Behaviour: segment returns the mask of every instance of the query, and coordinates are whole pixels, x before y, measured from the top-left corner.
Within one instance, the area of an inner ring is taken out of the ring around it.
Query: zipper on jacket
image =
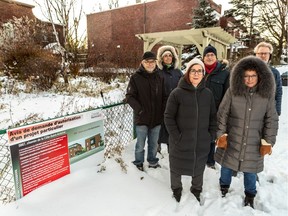
[[[195,92],[196,106],[196,112],[197,116],[196,114],[197,118],[196,116],[197,120],[196,118],[197,122],[196,120],[197,125],[196,130],[196,141],[194,151],[194,159],[195,163],[194,161],[193,175],[193,177],[195,172],[197,159],[196,156],[196,152],[198,141],[198,123],[199,115],[198,111],[199,113],[198,107],[197,92],[197,88]]]

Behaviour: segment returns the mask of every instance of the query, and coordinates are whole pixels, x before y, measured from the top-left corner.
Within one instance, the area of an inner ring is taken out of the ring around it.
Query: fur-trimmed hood
[[[249,70],[254,70],[257,72],[258,76],[258,83],[255,90],[260,96],[264,98],[268,98],[275,95],[275,81],[272,73],[268,66],[265,62],[258,58],[254,56],[249,56],[240,60],[233,68],[231,72],[230,81],[230,88],[232,92],[233,95],[237,96],[241,96],[245,94],[247,92],[247,88],[243,82],[244,76],[245,71],[251,69]]]
[[[173,68],[176,69],[178,67],[179,63],[179,59],[175,49],[173,46],[165,45],[166,46],[162,46],[158,49],[157,54],[157,64],[158,68],[162,70],[163,68],[163,63],[162,65],[163,61],[162,56],[165,51],[170,51],[172,54],[173,58],[172,62],[173,64]]]

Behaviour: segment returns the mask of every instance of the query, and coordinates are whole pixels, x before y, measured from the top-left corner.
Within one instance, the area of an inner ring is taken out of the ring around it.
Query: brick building
[[[199,0],[156,0],[143,3],[141,3],[125,7],[87,15],[87,26],[88,48],[89,52],[88,57],[88,64],[95,65],[102,61],[111,62],[121,67],[138,67],[143,51],[143,42],[134,36],[137,34],[190,29],[193,13],[193,8],[197,7]],[[218,13],[221,13],[221,5],[218,5],[213,2],[212,7],[215,8]]]
[[[6,0],[0,0],[0,12],[1,10],[0,19],[0,24],[4,23],[8,20],[13,18],[14,17],[20,18],[21,17],[26,16],[31,19],[34,19],[35,17],[32,11],[32,8],[33,10],[34,6],[28,4],[22,3],[16,1]]]
[[[13,17],[20,18],[26,16],[30,19],[34,19],[44,24],[46,28],[46,33],[43,37],[42,45],[44,46],[48,44],[48,43],[55,42],[55,36],[54,36],[52,27],[51,23],[47,22],[45,22],[36,18],[32,10],[35,7],[32,5],[16,1],[8,0],[0,0],[0,12],[1,10],[0,17],[0,25],[1,25],[9,20],[13,19]],[[61,25],[55,25],[59,36],[60,42],[63,46],[64,39],[63,38],[63,30]]]

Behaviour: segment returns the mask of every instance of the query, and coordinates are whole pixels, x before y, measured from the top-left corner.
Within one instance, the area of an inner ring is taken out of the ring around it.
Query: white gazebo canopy
[[[205,47],[209,45],[213,45],[217,50],[217,55],[218,59],[227,59],[227,48],[233,43],[237,41],[237,39],[227,32],[220,27],[213,27],[209,28],[204,28],[184,30],[173,31],[136,34],[136,37],[144,41],[144,51],[151,51],[153,47],[157,44],[166,44],[173,45],[177,50],[180,57],[181,57],[182,51],[184,45],[190,45],[195,44],[197,47],[200,54],[202,54]]]

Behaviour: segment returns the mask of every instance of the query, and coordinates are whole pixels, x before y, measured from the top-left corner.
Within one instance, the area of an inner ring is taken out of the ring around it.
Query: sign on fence
[[[16,193],[16,199],[20,198],[44,184],[51,182],[70,173],[70,164],[104,149],[104,116],[101,109],[90,111],[68,116],[26,126],[7,130],[8,136],[8,142],[10,146]]]

